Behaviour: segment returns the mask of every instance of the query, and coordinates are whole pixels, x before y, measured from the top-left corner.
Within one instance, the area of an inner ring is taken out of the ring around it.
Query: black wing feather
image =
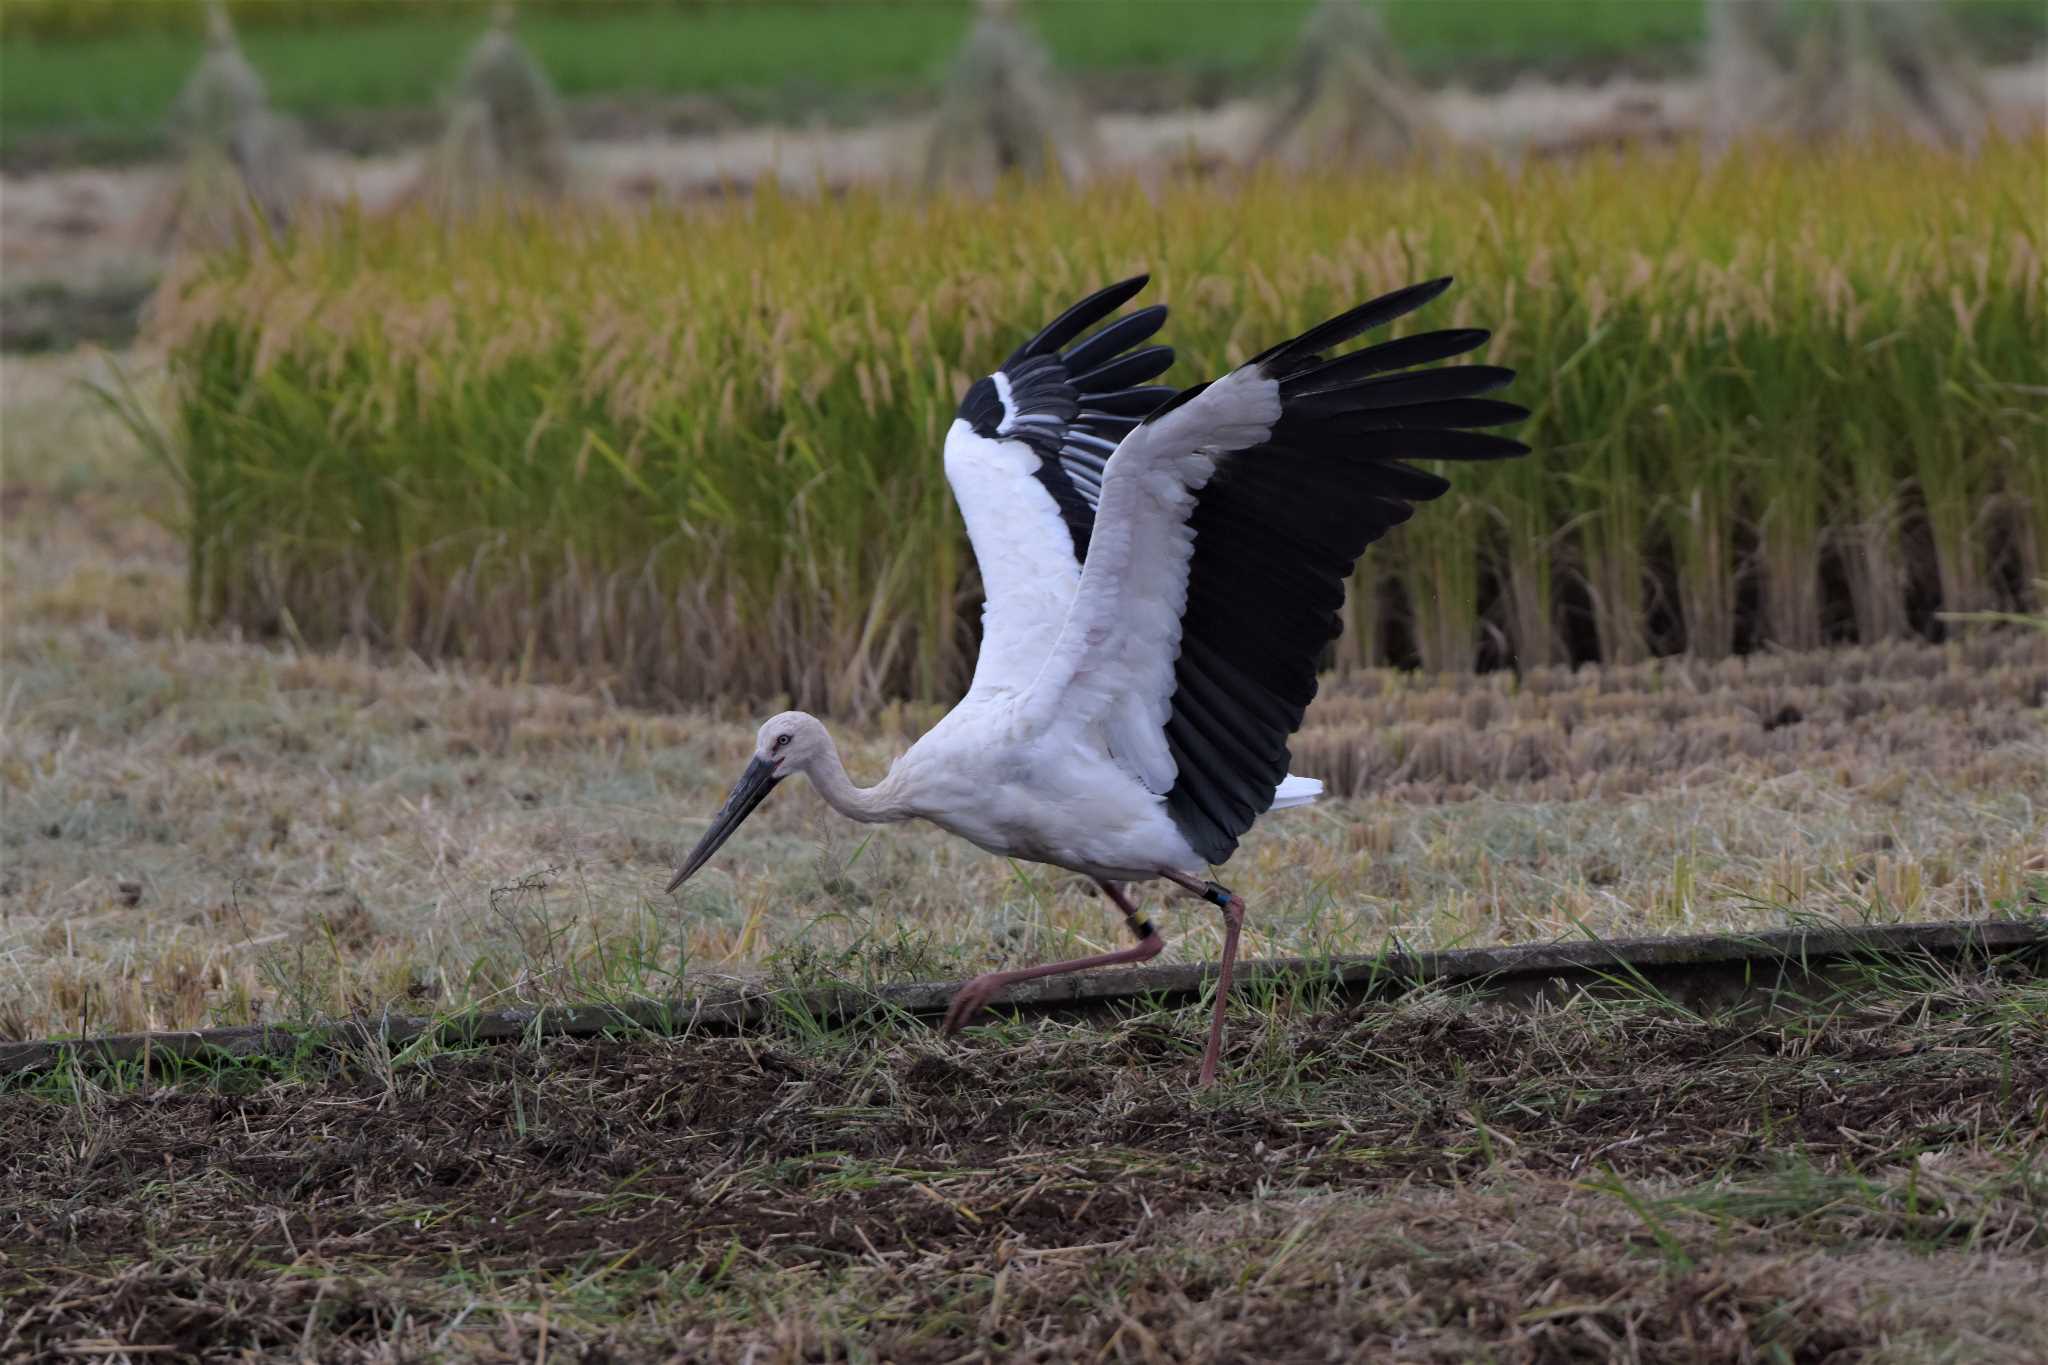
[[[1000,368],[1001,387],[993,376],[977,381],[963,398],[958,415],[982,436],[1027,442],[1040,459],[1034,475],[1052,497],[1071,538],[1077,561],[1085,561],[1106,461],[1123,435],[1175,393],[1170,387],[1144,384],[1171,367],[1175,354],[1167,345],[1144,345],[1164,324],[1169,310],[1157,304],[1112,321],[1064,353],[1060,349],[1111,314],[1141,290],[1149,278],[1142,275],[1104,288],[1069,308],[1013,353]]]
[[[1028,358],[1057,352],[1076,336],[1101,319],[1108,316],[1143,289],[1149,281],[1149,275],[1140,275],[1104,288],[1070,307],[1011,355],[1002,367],[1007,370]]]
[[[1169,315],[1165,305],[1152,305],[1117,320],[1066,353],[1064,361],[1073,373],[1085,373],[1148,340],[1160,330]]]
[[[1491,366],[1455,366],[1387,375],[1391,371],[1467,353],[1486,343],[1488,333],[1470,328],[1427,333],[1326,360],[1322,353],[1425,304],[1449,287],[1444,278],[1377,298],[1262,354],[1255,362],[1281,383],[1281,416],[1266,444],[1223,456],[1189,517],[1195,536],[1166,739],[1179,771],[1166,799],[1169,812],[1196,852],[1211,863],[1224,863],[1255,819],[1269,807],[1289,765],[1288,741],[1317,690],[1316,664],[1340,630],[1344,585],[1366,547],[1451,487],[1446,479],[1401,462],[1408,459],[1490,460],[1527,453],[1522,442],[1463,430],[1521,420],[1524,408],[1474,396],[1502,387],[1513,372]],[[1196,395],[1197,387],[1152,412],[1149,422]]]
[[[1251,363],[1262,363],[1269,374],[1289,374],[1320,359],[1316,354],[1343,343],[1425,305],[1451,287],[1451,276],[1410,286],[1367,302],[1255,357]]]

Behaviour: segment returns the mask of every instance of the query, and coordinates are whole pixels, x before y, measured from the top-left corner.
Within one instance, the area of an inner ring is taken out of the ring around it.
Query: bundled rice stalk
[[[1782,0],[1708,0],[1706,69],[1708,80],[1707,136],[1713,145],[1723,148],[1735,139],[1756,131],[1764,111],[1781,109],[1788,94],[1789,74],[1796,55]]]
[[[1937,146],[1970,147],[1985,134],[1992,103],[1940,0],[1841,0],[1789,9],[1779,0],[1715,0],[1709,19],[1710,125],[1719,142],[1748,131],[1766,130],[1806,139],[1902,134]]]
[[[1460,277],[1441,305],[1397,327],[1492,326],[1486,360],[1516,367],[1530,458],[1447,470],[1457,490],[1367,553],[1340,662],[1370,661],[1383,640],[1420,639],[1432,665],[1469,668],[1491,594],[1520,662],[1634,658],[1684,639],[1702,653],[1855,632],[1890,610],[1939,635],[1927,609],[2019,610],[2046,537],[2048,285],[2030,204],[2043,143],[1990,141],[1973,157],[1913,146],[1742,147],[1714,164],[1647,152],[1497,170],[1299,178],[1263,171],[1239,186],[1115,182],[907,200],[862,191],[822,204],[766,193],[745,204],[620,214],[574,204],[547,215],[483,211],[451,230],[427,213],[325,222],[272,250],[190,262],[158,298],[157,322],[178,378],[176,452],[186,475],[196,618],[601,681],[619,698],[788,697],[813,709],[861,710],[899,697],[944,698],[969,675],[976,641],[972,565],[939,455],[962,391],[1033,329],[1103,281],[1150,269],[1181,361],[1168,382],[1195,383],[1360,300],[1439,271]],[[1890,507],[1890,606],[1854,607],[1822,564],[1856,541],[1872,507]]]
[[[1426,99],[1412,81],[1387,36],[1378,6],[1362,0],[1323,0],[1304,25],[1291,79],[1292,94],[1275,116],[1262,141],[1259,155],[1293,167],[1395,163],[1440,150],[1446,138],[1428,111]]]
[[[468,52],[451,98],[448,122],[441,140],[431,153],[413,194],[446,215],[468,214],[489,203],[532,196],[555,197],[570,187],[571,165],[566,119],[559,99],[543,68],[512,32],[513,6],[501,3],[494,13],[491,27]]]
[[[956,186],[987,193],[1006,175],[1035,180],[1053,174],[1078,183],[1101,158],[1090,119],[1074,96],[1057,78],[1045,46],[1016,19],[1013,0],[982,0],[980,11],[953,65],[927,150],[925,180],[927,187]]]
[[[309,192],[303,134],[295,122],[271,111],[264,82],[241,51],[224,5],[209,5],[207,50],[173,104],[170,129],[182,163],[165,202],[156,211],[158,241],[165,247],[217,248],[242,241],[253,232],[274,232],[287,226]]]

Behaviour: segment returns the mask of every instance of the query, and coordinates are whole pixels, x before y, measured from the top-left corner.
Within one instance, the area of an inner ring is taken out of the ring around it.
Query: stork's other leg
[[[1130,901],[1118,883],[1097,881],[1098,888],[1120,908],[1136,940],[1132,946],[1117,951],[1025,969],[987,973],[968,982],[955,994],[942,1025],[942,1033],[951,1034],[968,1024],[999,990],[1016,983],[1056,975],[1151,959],[1164,947],[1163,940],[1147,916]]]
[[[1203,1089],[1213,1084],[1217,1072],[1231,980],[1245,909],[1241,898],[1213,881],[1205,882],[1171,870],[1161,874],[1189,891],[1218,906],[1224,915],[1225,930],[1212,1013],[1210,1030],[1199,1073],[1198,1084]]]

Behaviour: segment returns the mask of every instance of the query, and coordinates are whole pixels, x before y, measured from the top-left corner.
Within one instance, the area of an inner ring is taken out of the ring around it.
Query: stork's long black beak
[[[764,800],[782,778],[773,762],[757,757],[749,764],[710,823],[706,832],[666,888],[672,894],[705,864],[725,841]]]

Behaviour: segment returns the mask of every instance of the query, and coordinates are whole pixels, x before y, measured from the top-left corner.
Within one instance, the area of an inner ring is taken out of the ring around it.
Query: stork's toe
[[[969,981],[956,992],[952,999],[941,1027],[942,1034],[948,1036],[956,1034],[980,1013],[1001,983],[997,974],[988,974]]]

